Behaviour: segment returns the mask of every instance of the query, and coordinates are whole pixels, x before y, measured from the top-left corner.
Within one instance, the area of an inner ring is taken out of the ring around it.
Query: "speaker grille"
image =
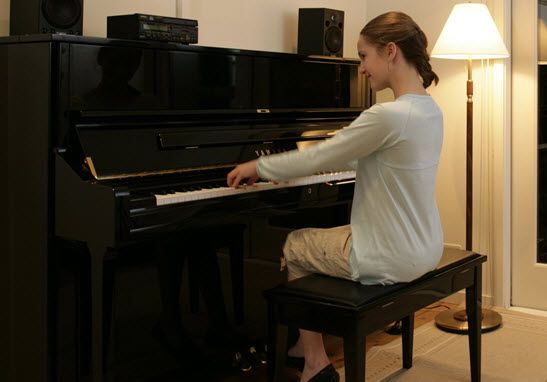
[[[44,17],[49,24],[56,28],[69,28],[78,22],[82,13],[81,5],[79,0],[42,0],[42,8]]]
[[[325,36],[325,44],[328,50],[333,53],[336,53],[341,50],[342,46],[342,37],[343,37],[341,29],[336,26],[332,26],[327,29]]]
[[[343,57],[343,43],[344,11],[325,8],[299,8],[298,29],[298,53],[306,55],[321,55]]]

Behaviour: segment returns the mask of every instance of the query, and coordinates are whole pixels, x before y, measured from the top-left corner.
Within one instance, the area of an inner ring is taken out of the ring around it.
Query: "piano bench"
[[[469,321],[469,338],[471,377],[472,382],[480,382],[481,356],[481,291],[482,263],[486,261],[486,256],[455,249],[445,249],[441,261],[436,269],[411,282],[388,285],[363,285],[357,282],[316,274],[311,275],[279,285],[264,292],[268,305],[268,381],[281,381],[284,376],[284,370],[286,359],[288,326],[300,328],[342,337],[344,342],[345,376],[347,382],[362,382],[365,378],[365,344],[367,335],[393,321],[402,320],[402,337],[403,367],[407,369],[412,366],[414,315],[416,311],[425,307],[462,289],[466,288],[466,309]]]

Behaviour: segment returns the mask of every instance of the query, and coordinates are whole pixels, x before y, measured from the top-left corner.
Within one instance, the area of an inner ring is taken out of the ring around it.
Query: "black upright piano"
[[[0,344],[0,381],[58,381],[63,366],[58,359],[58,284],[56,268],[62,259],[62,242],[81,242],[88,251],[86,286],[77,290],[88,309],[79,310],[80,333],[86,330],[89,341],[77,340],[79,361],[89,367],[79,367],[76,379],[98,381],[103,380],[103,265],[106,256],[114,256],[120,248],[189,227],[207,227],[243,221],[250,225],[251,257],[268,248],[260,247],[269,217],[288,215],[296,227],[306,213],[328,220],[332,205],[347,209],[351,202],[354,173],[347,171],[316,174],[280,184],[261,182],[255,186],[236,190],[225,187],[226,174],[234,165],[257,157],[299,148],[329,138],[371,104],[371,95],[362,76],[358,74],[358,60],[315,57],[292,54],[55,35],[7,37],[0,40],[0,87],[2,94],[0,112],[3,149],[0,155],[5,182],[1,190],[5,207],[0,254]]]

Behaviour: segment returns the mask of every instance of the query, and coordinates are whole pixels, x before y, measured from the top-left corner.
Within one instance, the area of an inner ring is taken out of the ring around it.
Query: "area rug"
[[[402,347],[400,338],[388,344],[370,349],[366,357],[366,382],[383,381],[426,382],[453,382],[470,381],[470,368],[467,336],[447,333],[440,330],[431,322],[421,326],[415,330],[413,367],[407,370],[402,368]],[[482,382],[547,382],[547,318],[528,315],[508,310],[497,309],[503,316],[503,326],[497,330],[482,335]],[[342,376],[341,381],[345,381],[343,368],[338,370]]]

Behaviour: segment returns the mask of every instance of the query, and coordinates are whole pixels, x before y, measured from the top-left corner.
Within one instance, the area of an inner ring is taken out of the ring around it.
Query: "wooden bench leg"
[[[366,336],[358,330],[357,331],[353,331],[344,337],[345,380],[347,382],[363,382],[365,379],[365,354]]]
[[[278,307],[276,303],[269,300],[268,305],[268,333],[267,356],[267,365],[268,382],[280,382],[284,380],[287,348],[288,328],[284,325],[279,325],[279,318]]]
[[[402,319],[402,335],[403,367],[408,369],[412,367],[413,357],[413,346],[414,324],[414,312],[408,316]]]
[[[466,289],[466,311],[468,319],[469,352],[470,356],[471,378],[471,382],[480,382],[481,376],[481,329],[482,301],[482,269],[480,264],[474,268],[474,284]]]

